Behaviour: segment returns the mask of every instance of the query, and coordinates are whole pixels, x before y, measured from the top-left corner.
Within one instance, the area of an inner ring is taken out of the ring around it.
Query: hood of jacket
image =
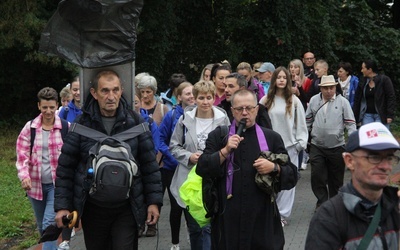
[[[216,106],[212,106],[214,123],[219,124],[220,122],[221,121],[227,118],[227,114],[225,110],[220,107]],[[187,106],[184,110],[184,115],[185,115],[183,123],[186,125],[185,122],[186,119],[190,120],[188,119],[194,120],[196,116],[197,110],[198,107],[195,105],[191,105],[193,106]]]
[[[338,195],[341,195],[345,206],[348,211],[361,219],[369,221],[365,215],[364,211],[366,210],[362,204],[363,199],[354,193],[354,188],[350,182],[341,188]],[[386,217],[394,207],[391,201],[395,201],[399,199],[397,195],[397,188],[388,186],[383,188],[382,200],[383,198],[384,200],[383,204],[390,204],[387,206],[382,207],[382,218]]]

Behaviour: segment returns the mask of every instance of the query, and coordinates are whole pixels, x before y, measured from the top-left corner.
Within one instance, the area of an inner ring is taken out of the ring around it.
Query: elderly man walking
[[[310,154],[311,174],[311,182],[312,190],[317,199],[316,209],[324,202],[337,194],[339,189],[343,184],[345,167],[342,155],[345,143],[344,134],[345,127],[350,134],[356,130],[355,119],[349,101],[341,95],[336,94],[336,87],[337,83],[332,75],[322,76],[320,86],[321,93],[314,95],[311,99],[306,112],[306,122],[311,138]]]
[[[58,164],[56,182],[54,208],[57,213],[56,220],[59,227],[63,226],[62,217],[73,210],[77,210],[82,222],[86,249],[90,250],[99,249],[138,249],[138,229],[145,223],[149,225],[155,225],[160,217],[158,207],[162,205],[163,196],[162,191],[161,176],[156,159],[152,134],[148,131],[123,142],[129,147],[125,147],[138,162],[134,181],[130,180],[131,185],[128,192],[107,192],[110,188],[110,182],[116,187],[114,180],[120,180],[119,176],[123,176],[129,180],[131,176],[123,174],[129,171],[125,168],[112,168],[112,166],[121,166],[121,163],[110,162],[112,157],[103,157],[102,162],[110,168],[104,167],[104,171],[99,170],[99,178],[108,177],[100,180],[101,185],[93,179],[98,179],[90,173],[88,165],[92,160],[90,153],[92,148],[97,142],[88,135],[86,136],[70,131],[64,143]],[[77,119],[77,123],[107,135],[111,138],[144,122],[138,113],[129,110],[129,105],[122,95],[123,91],[120,78],[116,72],[108,70],[99,72],[95,78],[87,100],[83,109],[83,114]],[[108,148],[115,149],[110,147],[114,144],[108,144]],[[88,182],[91,188],[86,188]],[[119,181],[118,186],[123,185]]]

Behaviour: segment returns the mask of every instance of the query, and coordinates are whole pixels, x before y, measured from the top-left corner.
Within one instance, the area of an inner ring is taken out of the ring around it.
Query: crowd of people
[[[389,131],[396,109],[396,97],[390,77],[380,74],[375,60],[366,60],[361,63],[362,81],[353,73],[352,65],[347,62],[339,62],[336,75],[330,74],[328,61],[321,59],[317,60],[312,52],[306,52],[301,59],[293,59],[286,66],[276,66],[271,62],[239,63],[235,69],[226,61],[206,65],[196,83],[190,83],[182,73],[173,73],[169,79],[167,91],[157,95],[158,86],[156,78],[149,73],[138,73],[135,78],[136,97],[132,106],[125,100],[119,75],[113,71],[101,71],[96,75],[85,102],[81,104],[78,78],[60,92],[62,107],[58,110],[58,98],[56,90],[46,87],[38,93],[39,116],[25,125],[17,140],[17,161],[18,177],[32,204],[40,234],[51,224],[63,226],[62,217],[74,210],[79,212],[87,249],[137,249],[139,236],[155,237],[164,194],[167,189],[171,207],[169,217],[171,237],[171,250],[179,250],[182,213],[185,218],[191,249],[284,249],[284,227],[288,224],[295,199],[295,189],[301,170],[311,166],[311,189],[316,198],[315,214],[311,222],[306,244],[312,249],[356,249],[376,214],[375,210],[382,205],[382,220],[383,232],[392,232],[385,235],[373,237],[372,244],[380,249],[398,249],[400,221],[394,214],[399,212],[397,204],[398,199],[393,190],[386,190],[388,175],[400,158],[393,154],[400,147]],[[96,141],[92,138],[71,132],[64,136],[62,124],[64,120],[91,128],[112,137],[146,121],[150,130],[126,141],[133,156],[138,164],[138,173],[126,200],[118,203],[98,202],[84,186],[88,179],[87,161],[91,159],[90,151]],[[180,189],[194,167],[196,174],[203,179],[203,198],[209,190],[215,201],[212,209],[206,205],[210,223],[201,227],[180,197]],[[63,230],[61,246],[53,242],[46,242],[43,249],[68,249],[72,230]],[[339,208],[345,222],[358,224],[360,229],[342,233],[341,218],[334,219]],[[352,183],[342,187],[346,165],[352,173]],[[362,168],[367,162],[372,173]],[[361,212],[363,216],[354,215],[354,208]],[[346,142],[346,133],[352,141]],[[353,202],[349,208],[348,199]],[[32,140],[33,131],[37,136]]]

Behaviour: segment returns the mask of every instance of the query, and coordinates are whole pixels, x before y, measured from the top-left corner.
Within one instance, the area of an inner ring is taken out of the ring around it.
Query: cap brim
[[[396,150],[400,149],[400,148],[392,144],[394,143],[378,143],[376,144],[363,146],[359,148],[376,151],[379,150],[387,150],[392,149]]]

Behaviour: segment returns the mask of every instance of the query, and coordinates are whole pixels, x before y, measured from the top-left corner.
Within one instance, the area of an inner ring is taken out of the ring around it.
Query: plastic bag
[[[207,213],[203,206],[202,191],[202,177],[196,174],[196,164],[190,171],[186,181],[182,185],[179,190],[180,196],[182,200],[186,205],[189,212],[201,227],[203,227],[210,223],[211,218],[206,218]]]
[[[56,12],[51,18],[42,33],[39,45],[39,51],[48,55],[56,55],[81,67],[86,68],[95,68],[121,64],[134,61],[135,57],[135,44],[137,39],[136,30],[143,4],[143,0],[62,0],[59,4]]]

